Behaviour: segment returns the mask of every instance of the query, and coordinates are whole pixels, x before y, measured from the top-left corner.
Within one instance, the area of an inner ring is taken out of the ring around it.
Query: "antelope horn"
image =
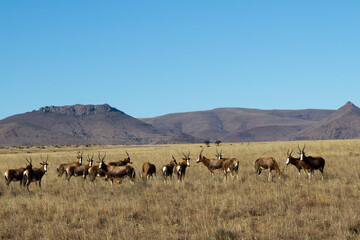
[[[293,152],[293,148],[290,153],[290,157],[291,156]]]
[[[124,152],[127,154],[128,158],[129,156],[129,155],[127,151]]]
[[[187,157],[189,160],[190,156],[190,152],[189,150]]]
[[[304,151],[305,147],[305,143],[303,149],[302,151]]]
[[[297,154],[300,154],[301,150],[299,146],[299,145],[298,143],[298,147],[299,153]]]
[[[200,153],[200,155],[201,155],[204,149],[203,147]]]
[[[103,162],[106,156],[106,152],[105,151],[104,158],[103,156],[102,160]]]

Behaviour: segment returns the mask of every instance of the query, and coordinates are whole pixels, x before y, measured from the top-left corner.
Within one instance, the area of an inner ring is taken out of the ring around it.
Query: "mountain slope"
[[[102,105],[78,105],[59,107],[44,107],[36,111],[12,116],[0,121],[0,144],[4,146],[15,145],[37,145],[70,144],[145,144],[168,143],[191,142],[197,141],[196,139],[185,134],[174,134],[163,131],[130,116],[106,104]]]
[[[326,139],[345,139],[360,138],[360,109],[351,102],[347,102],[346,104],[330,115],[326,118],[322,120],[317,123],[289,136],[289,139],[294,140],[306,140],[319,139],[317,140]]]
[[[292,133],[297,132],[327,117],[335,111],[331,110],[266,110],[235,108],[220,108],[215,110],[193,112],[170,114],[154,118],[140,119],[143,121],[165,131],[170,131],[176,133],[185,133],[199,138],[212,140],[213,141],[218,139],[224,141],[230,142],[247,141],[263,141],[286,140],[286,136]]]

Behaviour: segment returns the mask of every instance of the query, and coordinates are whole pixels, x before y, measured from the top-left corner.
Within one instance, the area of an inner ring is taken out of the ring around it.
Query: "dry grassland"
[[[287,149],[292,148],[296,151],[298,142],[240,143],[233,144],[225,143],[218,147],[212,145],[204,150],[203,155],[213,158],[217,149],[223,151],[224,157],[236,157],[240,160],[239,179],[225,182],[221,172],[217,170],[213,178],[202,163],[197,164],[196,160],[201,149],[200,144],[186,145],[126,146],[93,146],[43,147],[0,149],[0,169],[3,174],[8,168],[16,168],[25,166],[25,157],[32,157],[35,167],[39,167],[40,157],[48,155],[50,161],[49,170],[43,178],[41,191],[33,182],[30,186],[30,192],[19,186],[19,182],[12,182],[8,188],[4,180],[0,181],[0,239],[7,239],[359,239],[360,229],[360,140],[339,140],[335,141],[306,141],[306,153],[313,156],[320,155],[325,158],[325,179],[321,182],[321,174],[316,170],[313,180],[309,183],[304,172],[300,180],[294,166],[287,167],[283,178],[267,182],[267,170],[257,179],[254,174],[253,161],[260,157],[272,156],[276,158],[281,168],[284,167]],[[137,176],[135,184],[131,185],[128,179],[119,186],[113,185],[99,178],[93,184],[80,178],[72,178],[70,182],[56,176],[56,167],[59,163],[76,161],[76,153],[80,150],[87,154],[107,153],[106,161],[115,161],[125,158],[125,149],[130,154]],[[160,170],[162,165],[168,163],[173,155],[179,160],[183,152],[191,152],[191,167],[187,169],[187,174],[184,182],[180,184],[175,181],[165,184],[162,179]],[[157,178],[148,182],[142,181],[139,177],[139,171],[144,161],[150,161],[157,166]]]

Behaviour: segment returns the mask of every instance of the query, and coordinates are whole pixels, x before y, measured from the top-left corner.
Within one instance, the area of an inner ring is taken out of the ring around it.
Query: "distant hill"
[[[177,133],[185,133],[203,139],[207,139],[212,141],[219,140],[226,142],[268,141],[287,140],[289,135],[300,131],[315,124],[331,115],[335,110],[318,110],[314,109],[302,110],[267,110],[236,108],[221,108],[213,110],[170,114],[152,118],[146,118],[141,120],[154,126],[162,130]]]
[[[228,142],[271,141],[330,139],[348,139],[360,137],[360,108],[349,102],[337,110],[308,109],[304,110],[266,110],[239,108],[222,108],[205,111],[190,112],[169,114],[153,118],[137,119],[130,116],[121,111],[106,104],[102,105],[77,105],[57,107],[53,106],[40,108],[39,110],[16,115],[0,120],[0,146],[49,145],[90,144],[158,144],[203,142],[204,140]]]
[[[352,139],[360,137],[360,109],[351,102],[347,102],[347,103],[336,111],[331,114],[327,117],[316,123],[298,132],[289,135],[289,139],[294,140],[308,140],[343,139]]]
[[[128,115],[106,104],[102,105],[79,105],[56,107],[53,106],[40,108],[39,110],[12,116],[4,119],[0,121],[0,146],[39,145],[55,145],[78,144],[148,144],[196,142],[200,140],[183,133],[176,134],[164,131],[150,125]]]

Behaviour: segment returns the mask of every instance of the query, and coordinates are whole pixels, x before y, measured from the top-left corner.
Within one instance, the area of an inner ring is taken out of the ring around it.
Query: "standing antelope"
[[[128,176],[130,178],[130,182],[132,182],[133,183],[135,179],[135,170],[132,166],[128,165],[122,166],[115,166],[107,165],[104,161],[104,157],[99,164],[99,169],[103,169],[104,170],[107,177],[111,179],[112,183],[115,180],[116,183],[120,184],[124,177]]]
[[[239,163],[238,159],[234,158],[223,158],[221,149],[220,153],[216,150],[217,153],[216,156],[218,160],[223,160],[222,167],[226,181],[229,174],[231,174],[235,179],[235,177],[238,178],[238,173]]]
[[[23,185],[27,187],[28,190],[29,188],[29,186],[31,182],[39,182],[39,187],[41,190],[41,180],[47,170],[47,166],[51,163],[47,162],[48,158],[48,156],[46,160],[39,164],[42,165],[40,168],[28,169],[24,171],[23,176]]]
[[[78,166],[82,165],[83,155],[83,153],[78,152],[76,157],[78,160],[78,162],[66,163],[61,164],[57,167],[58,177],[61,177],[64,173],[67,174],[66,169],[67,167],[74,166]],[[67,176],[66,177],[67,179]]]
[[[210,171],[211,175],[213,175],[214,171],[214,170],[218,169],[222,169],[223,165],[223,160],[221,159],[212,159],[206,158],[206,157],[202,155],[204,149],[203,147],[196,162],[197,163],[202,162]]]
[[[172,179],[173,171],[174,167],[178,164],[175,159],[174,156],[172,156],[173,160],[172,162],[171,160],[169,164],[163,165],[162,169],[163,179],[164,177],[164,182],[166,182],[166,180],[171,179]]]
[[[27,163],[25,167],[25,168],[14,169],[10,169],[5,172],[4,175],[7,186],[9,186],[10,182],[13,181],[20,181],[20,186],[22,186],[23,179],[23,175],[24,171],[28,169],[32,169],[32,159],[29,160],[26,158]]]
[[[87,161],[88,163],[87,165],[73,166],[68,166],[66,169],[67,180],[70,181],[70,178],[73,176],[77,177],[79,176],[83,176],[84,180],[86,180],[86,176],[88,175],[88,171],[91,166],[92,168],[93,163],[93,159],[94,155],[93,154],[90,159],[90,155],[88,153],[88,157]]]
[[[300,160],[304,162],[307,166],[308,164],[308,169],[309,181],[311,180],[314,170],[318,170],[320,171],[322,176],[322,180],[324,179],[324,175],[323,173],[325,164],[325,160],[322,157],[318,156],[320,157],[305,156],[305,151],[304,153],[305,145],[304,146],[302,150],[300,148],[298,144],[299,153],[298,153],[300,156]]]
[[[95,177],[106,177],[106,174],[104,170],[100,168],[99,169],[99,165],[94,165],[88,169],[88,173],[90,176],[90,182],[93,182],[94,184],[94,180],[97,178]],[[101,160],[100,153],[98,156],[99,161],[97,162],[99,163],[105,159],[106,155],[106,152],[104,156]],[[84,176],[82,177],[86,178],[86,176]]]
[[[109,162],[108,165],[119,166],[124,166],[130,163],[131,164],[133,163],[131,162],[129,154],[128,155],[127,151],[125,151],[127,155],[127,157],[123,158],[125,159],[117,162]]]
[[[156,177],[156,167],[155,165],[150,163],[151,162],[145,162],[143,165],[142,170],[142,174],[140,174],[140,177],[144,179],[149,180],[154,174]]]
[[[293,149],[289,154],[289,149],[287,152],[287,157],[286,166],[290,164],[294,165],[297,169],[298,170],[299,178],[301,177],[301,170],[308,171],[306,170],[310,168],[309,167],[305,162],[300,160],[300,156],[299,158],[294,158],[292,155]]]
[[[185,178],[186,168],[189,167],[190,167],[190,151],[186,156],[183,152],[183,161],[179,164],[176,165],[174,170],[176,173],[178,178],[178,182],[180,182]]]
[[[274,170],[277,172],[277,176],[280,177],[281,173],[278,165],[276,161],[273,157],[269,157],[265,158],[260,158],[254,161],[255,172],[259,175],[260,175],[262,171],[262,169],[269,169],[269,174],[268,181],[270,181],[272,180],[272,176],[271,171]]]

